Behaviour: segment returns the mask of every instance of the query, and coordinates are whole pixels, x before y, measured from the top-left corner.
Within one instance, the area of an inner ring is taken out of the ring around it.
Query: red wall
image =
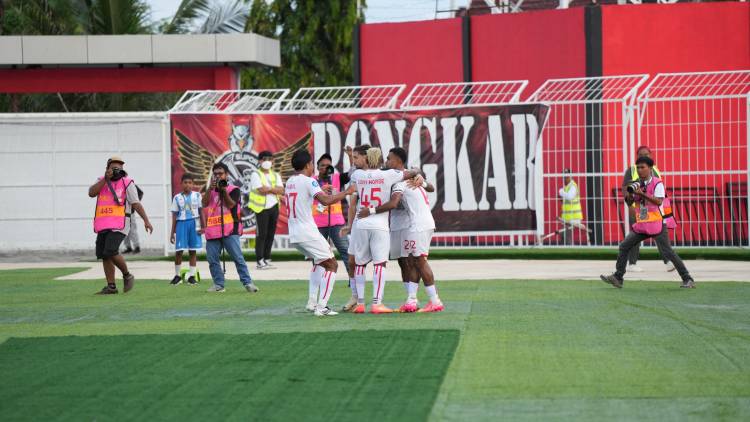
[[[436,82],[463,82],[461,18],[443,20],[402,23],[390,23],[362,25],[360,30],[361,72],[361,85],[369,85],[406,83],[408,92],[414,84]]]
[[[750,69],[750,3],[719,2],[714,3],[689,3],[666,5],[647,5],[607,6],[602,8],[603,46],[603,75],[646,73],[653,75],[659,73]]]
[[[523,98],[529,95],[547,79],[556,78],[583,77],[586,73],[584,19],[584,8],[573,8],[565,10],[550,10],[512,14],[503,14],[476,16],[471,18],[471,52],[472,78],[476,81],[519,80],[529,80],[529,85],[524,92]]]

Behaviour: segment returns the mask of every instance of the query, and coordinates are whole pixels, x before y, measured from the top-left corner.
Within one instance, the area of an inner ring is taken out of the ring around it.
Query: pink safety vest
[[[665,197],[660,207],[653,203],[643,200],[636,211],[636,222],[633,226],[633,230],[638,233],[653,235],[661,233],[663,224],[666,224],[667,228],[671,229],[676,227],[676,223],[673,217],[670,201]],[[657,185],[661,183],[661,179],[652,176],[652,181],[647,187],[647,195],[653,196]]]
[[[341,225],[345,224],[345,220],[343,214],[341,201],[327,207],[314,200],[312,213],[317,226],[321,228]],[[333,189],[333,193],[341,192],[340,174],[332,174],[331,182]],[[329,221],[329,211],[330,213],[330,224]],[[316,176],[316,180],[321,181]]]
[[[105,230],[120,230],[124,229],[126,221],[126,208],[125,206],[127,199],[126,189],[134,181],[126,176],[121,179],[116,181],[111,181],[112,186],[117,196],[119,202],[119,206],[113,196],[107,184],[102,187],[97,198],[94,220],[94,231],[98,233]]]
[[[219,199],[219,194],[215,190],[211,191],[208,207],[205,209],[206,217],[205,236],[207,240],[222,238],[222,232],[225,237],[233,234],[234,226],[234,220],[230,208],[223,207],[223,231],[222,228],[222,208]],[[241,205],[239,201],[235,207],[237,216],[241,216]],[[227,188],[227,192],[230,193],[238,187],[230,184]]]

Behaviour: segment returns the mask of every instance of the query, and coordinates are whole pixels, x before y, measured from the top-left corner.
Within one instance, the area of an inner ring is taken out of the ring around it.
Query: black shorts
[[[120,245],[126,236],[122,233],[108,230],[97,233],[96,244],[96,255],[97,259],[102,259],[112,257],[118,255]]]

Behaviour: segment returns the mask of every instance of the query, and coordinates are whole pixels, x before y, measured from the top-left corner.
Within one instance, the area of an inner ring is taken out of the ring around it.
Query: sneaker
[[[315,309],[314,314],[316,316],[334,316],[339,314],[327,307],[324,308],[319,308]]]
[[[631,264],[627,266],[627,271],[630,272],[643,272],[644,270],[640,267],[634,264]]]
[[[267,265],[268,264],[263,263],[262,261],[258,261],[256,264],[256,270],[264,270],[269,269]]]
[[[131,273],[127,274],[129,275],[123,276],[124,286],[123,290],[124,292],[125,293],[129,292],[134,286],[134,282],[135,278]]]
[[[247,292],[252,293],[257,293],[259,290],[257,286],[254,283],[250,282],[244,286]]]
[[[413,300],[408,300],[399,308],[399,312],[410,313],[416,312],[418,309],[418,305],[417,301]]]
[[[359,314],[364,314],[365,312],[365,305],[363,304],[357,304],[357,305],[352,312],[352,313]]]
[[[129,247],[128,247],[121,253],[124,254],[128,254],[134,251],[133,250],[133,249]]]
[[[444,306],[441,301],[440,302],[439,300],[435,302],[429,301],[427,305],[423,308],[418,310],[417,312],[419,313],[436,312],[440,312],[444,310]]]
[[[680,286],[680,288],[696,288],[694,280],[691,278],[690,279],[684,280]]]
[[[623,286],[623,280],[617,278],[614,274],[609,274],[611,275],[600,275],[600,279],[604,282],[613,286],[617,288],[622,288]]]
[[[393,313],[394,311],[383,304],[373,304],[370,309],[370,313],[374,314],[378,314]]]
[[[187,282],[187,284],[193,286],[197,285],[197,282],[194,276],[189,276]]]
[[[220,293],[225,292],[225,288],[214,284],[208,290],[207,288],[207,292],[218,292]]]
[[[177,285],[182,284],[182,277],[177,275],[171,280],[170,285],[176,286]]]
[[[357,298],[355,297],[350,297],[349,301],[343,306],[342,311],[345,312],[352,312],[355,308],[357,305]]]
[[[311,312],[315,311],[317,306],[317,302],[315,300],[309,299],[305,308],[307,311]]]
[[[107,284],[106,286],[96,293],[96,295],[103,295],[118,294],[118,289],[115,287],[111,287]]]
[[[676,270],[676,269],[673,263],[672,262],[668,262],[664,264],[667,272],[672,272]]]
[[[265,260],[264,258],[263,263],[265,265],[266,269],[274,269],[276,268],[273,264],[272,266],[271,260]]]
[[[141,252],[141,251],[140,247],[135,247],[134,251],[133,249],[133,254],[137,254]]]

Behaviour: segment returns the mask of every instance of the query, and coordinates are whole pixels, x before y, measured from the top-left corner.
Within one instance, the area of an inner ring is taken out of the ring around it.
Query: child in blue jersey
[[[190,269],[187,281],[188,285],[196,285],[196,251],[202,247],[202,236],[203,230],[200,226],[200,211],[202,198],[200,193],[193,190],[193,176],[189,174],[184,174],[181,179],[182,191],[173,198],[171,209],[173,216],[173,220],[170,240],[175,246],[176,251],[175,260],[175,277],[171,280],[171,285],[178,285],[182,283],[181,268],[183,251],[187,250],[189,254]]]

